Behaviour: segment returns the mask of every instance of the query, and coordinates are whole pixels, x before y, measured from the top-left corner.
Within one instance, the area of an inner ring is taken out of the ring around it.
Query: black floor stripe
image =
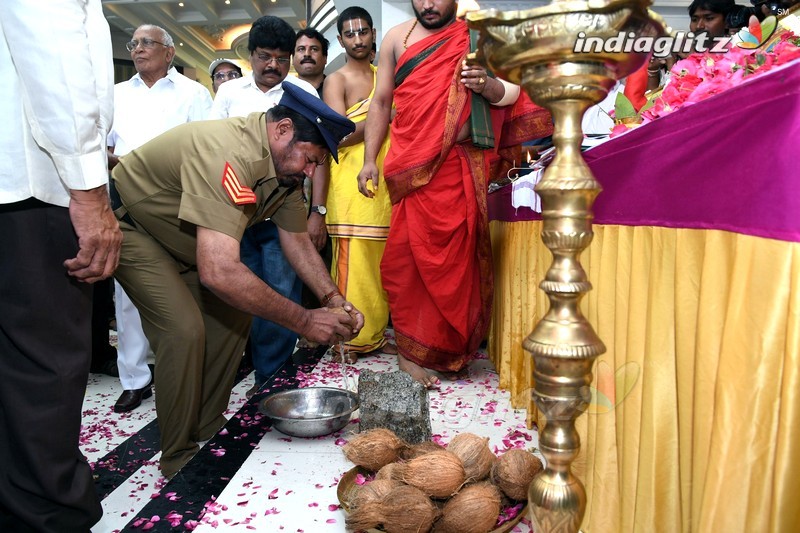
[[[103,500],[116,489],[139,468],[150,461],[160,448],[160,432],[155,419],[95,463],[93,473],[97,492]]]
[[[310,373],[327,350],[326,345],[313,349],[299,349],[285,365],[263,385],[262,390],[245,403],[224,427],[226,435],[217,434],[160,491],[160,496],[147,503],[121,531],[126,532],[142,531],[141,518],[161,517],[149,531],[181,531],[188,520],[199,520],[206,503],[221,493],[248,458],[271,424],[268,418],[255,419],[260,401],[270,393],[296,388],[298,384],[297,375],[298,371]],[[170,514],[181,523],[174,527],[166,517]],[[219,456],[214,453],[224,448],[224,455]],[[172,497],[165,496],[173,493]]]
[[[156,420],[153,420],[106,455],[95,462],[93,469],[96,490],[102,500],[116,489],[139,468],[150,461],[160,449],[160,432]],[[236,385],[253,371],[251,361],[244,359],[238,370],[235,381]]]

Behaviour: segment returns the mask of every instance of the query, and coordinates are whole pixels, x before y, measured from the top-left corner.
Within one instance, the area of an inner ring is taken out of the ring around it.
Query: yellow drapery
[[[587,487],[588,505],[582,529],[585,533],[650,532],[790,532],[800,530],[800,451],[796,443],[800,437],[800,244],[711,230],[594,225],[595,239],[580,259],[595,289],[584,297],[581,308],[609,349],[596,362],[592,407],[577,422],[583,448],[573,469]],[[537,287],[552,259],[539,237],[542,222],[492,222],[491,226],[495,264],[495,300],[488,351],[500,374],[500,385],[511,392],[513,406],[528,408],[530,423],[538,422],[531,399],[533,361],[520,345],[547,308],[547,296]]]

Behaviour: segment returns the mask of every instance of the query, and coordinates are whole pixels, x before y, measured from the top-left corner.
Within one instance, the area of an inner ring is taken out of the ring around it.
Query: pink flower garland
[[[789,31],[784,31],[776,42],[766,50],[741,48],[733,45],[726,53],[695,53],[675,63],[671,70],[671,77],[660,95],[656,97],[651,107],[641,113],[641,122],[637,124],[617,124],[612,131],[611,137],[615,137],[633,128],[650,122],[671,113],[684,106],[691,105],[721,93],[741,83],[743,79],[759,76],[777,67],[800,57],[800,39]]]
[[[697,53],[675,63],[671,70],[672,76],[653,106],[642,114],[643,123],[662,117],[686,105],[691,105],[723,92],[741,83],[745,77],[751,78],[765,73],[776,67],[800,57],[799,39],[787,30],[768,51],[741,48],[734,46],[725,53]]]

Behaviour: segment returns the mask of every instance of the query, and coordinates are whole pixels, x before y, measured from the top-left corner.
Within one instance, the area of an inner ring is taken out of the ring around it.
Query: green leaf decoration
[[[618,92],[616,96],[615,105],[615,118],[618,120],[625,118],[637,117],[637,113],[632,103],[622,92]]]
[[[639,117],[643,113],[649,109],[654,106],[656,100],[655,96],[654,98],[648,98],[647,102],[645,103],[638,113]]]

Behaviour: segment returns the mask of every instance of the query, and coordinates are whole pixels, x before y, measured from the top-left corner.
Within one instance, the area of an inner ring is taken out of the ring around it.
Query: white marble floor
[[[146,399],[141,407],[130,413],[116,414],[111,407],[121,391],[117,378],[92,374],[85,399],[81,448],[94,467],[98,490],[103,496],[104,517],[91,531],[98,533],[125,531],[180,531],[339,532],[345,531],[345,512],[339,505],[336,490],[340,477],[352,467],[340,448],[358,428],[357,415],[343,431],[324,437],[309,439],[289,437],[271,428],[267,420],[257,411],[258,401],[270,394],[267,389],[248,402],[244,394],[253,384],[252,372],[234,387],[227,415],[230,421],[170,483],[158,473],[158,444],[154,398]],[[489,437],[492,449],[498,454],[514,446],[537,450],[537,432],[525,428],[525,413],[511,408],[508,394],[498,389],[498,378],[490,362],[484,357],[471,362],[469,379],[442,382],[442,387],[429,393],[434,440],[444,444],[457,434],[467,432]],[[343,386],[341,369],[326,353],[317,364],[302,366],[295,377],[297,386]],[[351,388],[360,369],[396,370],[395,356],[380,355],[363,358],[349,368]],[[531,531],[525,518],[512,531],[518,533]],[[274,381],[274,388],[285,386],[280,379]]]

